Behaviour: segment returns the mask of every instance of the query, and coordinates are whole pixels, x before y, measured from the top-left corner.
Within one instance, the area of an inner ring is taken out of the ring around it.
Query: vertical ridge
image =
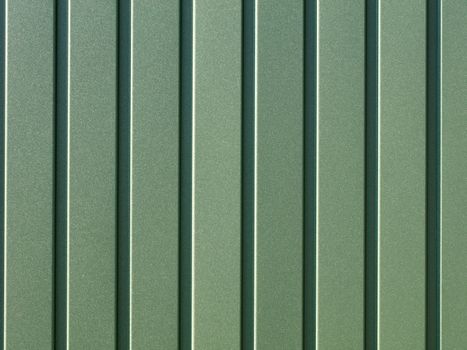
[[[365,68],[366,72],[365,97],[366,120],[365,171],[365,212],[365,285],[365,350],[376,350],[378,346],[378,273],[379,207],[379,168],[378,164],[379,160],[379,78],[378,74],[379,18],[379,0],[366,0],[366,57]]]
[[[5,289],[6,285],[6,266],[5,259],[7,255],[6,252],[6,205],[5,201],[6,197],[6,147],[6,139],[7,135],[6,124],[6,73],[7,38],[6,40],[7,30],[6,26],[7,22],[6,15],[7,13],[6,8],[8,0],[3,0],[0,5],[0,96],[0,125],[0,202],[0,227],[1,231],[0,246],[0,266],[1,270],[0,283],[0,303],[2,310],[0,317],[0,347],[6,348],[6,321],[5,317],[6,313],[6,293]]]
[[[131,349],[131,270],[131,144],[131,134],[132,124],[131,105],[132,101],[131,94],[131,44],[131,8],[132,0],[120,0],[118,10],[118,110],[118,189],[117,193],[118,197],[118,242],[117,246],[118,252],[117,299],[117,342],[119,350]]]
[[[305,15],[304,26],[304,67],[305,71],[304,78],[304,215],[304,299],[304,327],[303,341],[305,350],[317,349],[317,311],[316,298],[317,294],[316,271],[316,256],[317,188],[316,182],[317,178],[317,134],[317,58],[317,4],[317,0],[306,0],[304,4]]]
[[[254,262],[254,251],[255,239],[254,216],[255,186],[254,182],[255,162],[255,10],[255,1],[243,0],[242,77],[242,298],[242,321],[242,332],[241,341],[243,350],[251,350],[255,349],[254,340]]]
[[[55,348],[59,350],[68,349],[68,254],[67,250],[68,242],[68,150],[68,58],[69,2],[65,0],[59,0],[55,3],[57,7],[56,16],[56,78],[56,91],[55,95],[56,101],[56,123],[55,146],[56,154],[55,177]]]
[[[179,331],[179,349],[184,350],[192,350],[193,324],[192,320],[193,314],[192,293],[193,289],[192,282],[192,234],[194,228],[192,224],[193,214],[193,188],[192,184],[193,178],[193,75],[193,18],[194,0],[181,0],[181,22],[180,40],[181,44],[180,53],[180,114],[180,219],[180,251],[179,255],[180,277],[179,296],[180,300]]]
[[[427,131],[427,236],[427,265],[426,318],[426,342],[428,350],[437,350],[441,349],[440,338],[440,233],[440,140],[440,35],[440,0],[427,0],[427,7]]]

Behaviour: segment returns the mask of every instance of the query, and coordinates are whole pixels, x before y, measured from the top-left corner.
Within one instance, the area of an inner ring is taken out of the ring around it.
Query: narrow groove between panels
[[[6,117],[5,112],[6,96],[5,79],[6,75],[5,68],[5,58],[7,53],[5,40],[6,30],[6,21],[5,17],[6,13],[5,9],[6,1],[3,1],[0,7],[0,95],[1,104],[0,109],[0,181],[0,228],[1,232],[0,245],[0,266],[1,270],[0,283],[0,303],[1,307],[0,324],[0,347],[4,346],[5,328],[4,311],[6,307],[6,296],[4,295],[5,281],[5,268],[4,259],[6,255],[5,248],[6,250],[5,213],[5,184],[6,178],[5,173],[6,169],[5,165],[6,157],[6,149],[5,144],[6,132],[5,127]]]
[[[192,235],[194,227],[192,227],[193,209],[193,196],[192,192],[193,170],[192,162],[193,158],[193,78],[193,4],[193,0],[180,0],[181,18],[180,43],[181,41],[180,54],[180,158],[180,219],[179,280],[179,350],[192,350],[192,306],[192,266]]]
[[[365,87],[366,133],[365,150],[365,227],[365,345],[365,350],[377,350],[378,340],[378,236],[378,212],[379,208],[378,197],[378,152],[379,142],[378,137],[379,124],[378,115],[379,111],[378,90],[378,44],[378,11],[378,0],[366,0],[366,55],[365,70],[366,80]]]
[[[241,316],[241,341],[243,350],[254,350],[254,345],[254,256],[254,204],[255,198],[254,189],[255,135],[255,33],[255,1],[243,0],[242,65],[242,251]]]
[[[131,4],[131,0],[120,0],[118,11],[118,139],[117,152],[118,156],[117,193],[118,220],[117,225],[118,236],[117,241],[117,255],[118,259],[117,270],[117,349],[122,350],[131,349],[131,294],[131,256],[130,252],[131,246],[131,189],[130,185],[131,179],[131,102]]]
[[[305,350],[312,350],[316,349],[316,279],[316,224],[317,220],[316,213],[317,206],[316,197],[317,192],[316,183],[317,160],[316,135],[317,112],[316,108],[317,88],[317,49],[317,4],[317,0],[306,0],[304,4],[305,17],[304,30],[304,141],[304,254],[304,270],[303,331],[303,342]]]
[[[55,139],[55,233],[55,301],[55,322],[54,326],[55,344],[55,350],[67,350],[68,334],[67,285],[68,276],[67,267],[67,257],[68,235],[67,231],[68,199],[68,169],[68,108],[68,10],[68,1],[61,0],[56,2],[55,36],[56,40],[55,63],[55,110],[56,116]]]
[[[440,338],[440,233],[440,54],[440,0],[427,0],[427,112],[427,160],[427,215],[427,237],[426,248],[427,270],[426,281],[427,285],[426,296],[426,336],[427,350],[437,350],[441,349]]]

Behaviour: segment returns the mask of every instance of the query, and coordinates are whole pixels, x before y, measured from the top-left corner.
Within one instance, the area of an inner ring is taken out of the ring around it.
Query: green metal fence
[[[313,350],[454,350],[467,348],[467,60],[467,2],[459,0],[333,0],[2,0],[0,8],[1,184],[1,348],[7,350],[68,349]]]

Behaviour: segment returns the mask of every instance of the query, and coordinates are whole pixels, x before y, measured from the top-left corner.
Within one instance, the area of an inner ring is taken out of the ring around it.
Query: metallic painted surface
[[[415,1],[380,1],[379,68],[379,196],[379,246],[378,327],[378,337],[379,349],[425,349],[425,276],[426,198],[425,194],[426,184],[425,178],[426,170],[426,87],[426,2],[421,0]]]
[[[6,31],[5,35],[4,120],[4,163],[5,195],[3,204],[4,266],[3,276],[5,287],[4,294],[3,349],[51,349],[53,345],[53,209],[54,145],[53,141],[54,125],[54,60],[54,1],[3,1]]]
[[[298,349],[302,348],[303,254],[303,71],[303,30],[304,26],[303,1],[257,0],[256,5],[255,41],[256,69],[255,109],[256,133],[255,148],[255,246],[254,278],[255,282],[254,329],[256,350],[267,350]]]
[[[466,326],[467,322],[467,213],[467,77],[467,28],[466,24],[467,14],[467,3],[463,1],[443,1],[441,12],[441,150],[441,285],[441,346],[442,350],[466,348],[467,340]]]
[[[146,1],[128,1],[130,6],[131,26],[127,29],[131,32],[130,63],[130,99],[131,109],[127,127],[130,131],[129,155],[130,159],[130,187],[129,230],[130,240],[126,249],[130,249],[130,335],[131,349],[178,349],[178,264],[179,160],[179,3],[172,1]]]
[[[58,71],[60,75],[66,74],[66,108],[60,107],[58,131],[67,142],[58,144],[60,154],[66,152],[64,158],[58,158],[65,163],[65,171],[60,173],[57,180],[65,183],[64,195],[59,205],[67,209],[56,219],[66,222],[57,233],[67,244],[56,254],[64,254],[65,258],[60,263],[66,274],[60,282],[64,285],[58,291],[67,302],[59,305],[66,318],[61,320],[59,336],[65,337],[64,343],[59,343],[60,349],[115,349],[116,343],[116,238],[117,110],[117,56],[117,7],[114,1],[98,1],[68,1],[65,13],[61,12],[61,20],[67,19],[66,26],[58,29],[66,31],[66,51],[59,53],[58,60],[66,60],[65,71]]]
[[[317,290],[316,323],[317,331],[316,349],[362,349],[364,332],[364,289],[364,201],[365,113],[364,109],[365,93],[364,77],[365,61],[365,1],[346,2],[348,1],[318,1],[317,70],[317,154],[316,158],[317,184],[317,224],[316,231],[317,247],[316,258]],[[314,215],[310,211],[305,215]]]
[[[441,173],[440,150],[440,139],[441,135],[440,128],[441,123],[440,92],[440,83],[441,79],[440,68],[441,46],[440,13],[441,5],[439,0],[428,0],[427,5],[427,75],[426,94],[427,102],[426,117],[427,137],[426,144],[427,152],[426,163],[427,174],[426,178],[427,184],[426,190],[427,202],[426,210],[427,222],[426,251],[426,326],[426,350],[440,350],[440,345],[440,250],[440,223],[441,219],[440,210],[440,177]]]
[[[192,349],[202,350],[229,349],[240,349],[241,231],[241,94],[241,41],[242,9],[240,0],[195,0],[193,6],[193,125],[192,153],[193,171],[193,198],[192,257],[193,261],[192,290]]]
[[[362,349],[365,336],[367,349],[462,349],[467,342],[466,261],[467,162],[466,119],[467,74],[466,23],[467,6],[461,1],[392,1],[254,0],[112,1],[70,0],[44,1],[4,0],[0,11],[2,52],[0,74],[3,106],[1,117],[2,244],[2,349],[264,349]],[[441,41],[432,27],[441,18]]]

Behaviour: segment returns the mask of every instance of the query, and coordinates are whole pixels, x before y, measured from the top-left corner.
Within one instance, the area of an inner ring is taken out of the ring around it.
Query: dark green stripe
[[[427,307],[426,314],[426,342],[428,350],[440,350],[440,39],[440,0],[428,0],[427,5],[427,147],[427,246],[427,298],[426,303]]]
[[[377,0],[367,0],[366,5],[366,84],[365,88],[366,108],[366,146],[365,154],[366,158],[365,171],[365,208],[366,212],[365,223],[366,227],[365,240],[365,350],[377,350],[378,314],[377,304],[378,296],[377,284],[378,280],[377,254],[378,238],[378,128],[378,78],[378,15],[379,9]]]
[[[242,314],[242,349],[247,350],[252,350],[254,346],[254,246],[254,173],[255,151],[254,147],[255,129],[255,85],[255,10],[255,1],[243,0],[243,34],[242,83],[243,87],[242,96],[242,306],[241,310]]]
[[[67,327],[67,244],[67,157],[68,147],[67,143],[68,137],[67,133],[68,123],[67,107],[68,103],[67,95],[68,91],[68,69],[67,65],[68,57],[68,1],[64,0],[58,0],[56,3],[56,27],[55,31],[56,41],[55,73],[56,89],[55,95],[56,121],[55,150],[56,154],[55,175],[55,349],[59,350],[66,349],[67,337],[66,331]]]
[[[118,349],[122,350],[130,348],[130,286],[130,207],[130,165],[131,155],[130,150],[131,138],[131,116],[130,112],[131,102],[131,0],[119,0],[118,17],[119,22],[118,31],[118,91],[119,95],[118,108],[118,202],[118,242],[117,306],[117,335]]]
[[[316,143],[317,139],[316,130],[316,101],[317,88],[316,83],[317,41],[317,25],[316,0],[305,0],[304,41],[304,156],[304,269],[304,299],[303,316],[304,328],[303,341],[305,350],[310,350],[315,349],[316,337],[316,219],[316,208],[317,204],[316,199]]]
[[[193,177],[192,160],[193,103],[192,96],[193,89],[192,85],[193,79],[193,49],[192,45],[193,27],[193,0],[181,0],[180,61],[180,99],[181,103],[180,110],[181,115],[180,126],[180,254],[179,252],[180,280],[179,294],[180,302],[179,348],[182,350],[191,350],[192,323],[191,318],[192,301],[191,297],[192,287],[192,214],[192,181]]]

